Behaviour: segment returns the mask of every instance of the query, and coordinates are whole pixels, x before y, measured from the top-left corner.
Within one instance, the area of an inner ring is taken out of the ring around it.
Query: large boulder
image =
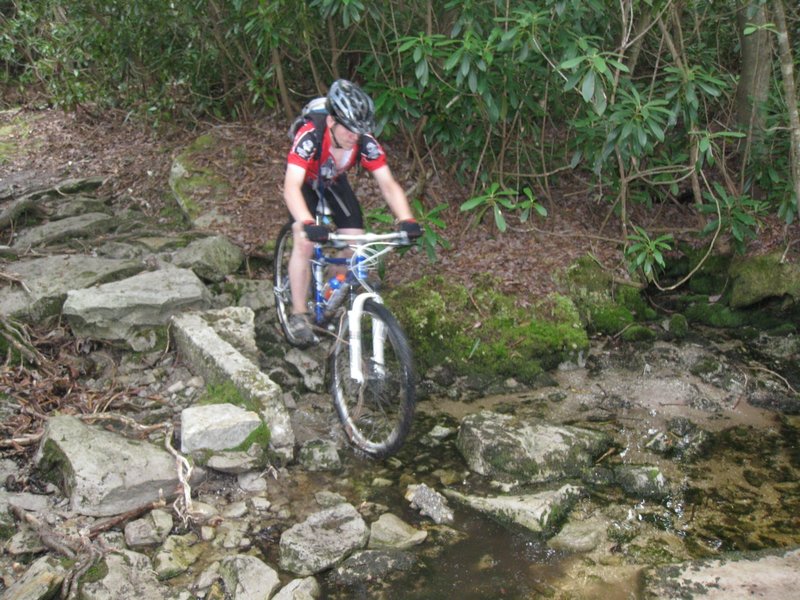
[[[70,500],[70,508],[80,514],[100,517],[120,514],[156,501],[163,497],[168,499],[175,497],[179,482],[174,457],[169,453],[145,441],[131,440],[93,426],[88,426],[73,416],[56,416],[48,420],[35,460],[37,467],[45,478],[56,483]]]
[[[532,423],[507,415],[486,411],[466,416],[461,423],[457,440],[457,446],[471,470],[485,476],[518,481],[522,483],[543,482],[569,477],[578,477],[592,465],[593,459],[609,447],[610,439],[605,434],[582,428],[541,423]]]

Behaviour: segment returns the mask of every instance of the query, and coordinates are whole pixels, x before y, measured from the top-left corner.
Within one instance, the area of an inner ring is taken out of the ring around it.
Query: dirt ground
[[[50,109],[37,110],[23,109],[0,112],[0,128],[23,117],[29,124],[26,134],[15,140],[17,147],[9,158],[5,149],[0,155],[0,183],[23,179],[32,173],[54,180],[98,175],[107,177],[104,192],[121,197],[150,215],[158,215],[163,206],[174,202],[169,191],[168,177],[173,157],[199,135],[211,129],[225,142],[205,159],[215,163],[216,170],[227,173],[232,194],[220,211],[235,217],[222,231],[251,255],[263,254],[263,244],[274,237],[287,215],[280,195],[288,143],[286,122],[275,117],[244,124],[199,124],[194,128],[154,129],[121,112],[107,112],[100,120],[80,111],[71,113]],[[437,261],[431,263],[422,252],[411,253],[403,259],[402,277],[417,277],[424,273],[439,273],[468,284],[472,273],[492,273],[499,279],[503,292],[526,298],[540,297],[558,286],[553,276],[581,256],[590,253],[617,277],[628,278],[620,250],[621,233],[618,219],[610,212],[611,200],[589,182],[571,174],[550,182],[549,195],[540,188],[536,198],[549,210],[549,216],[522,223],[511,216],[506,233],[497,232],[490,214],[479,224],[473,214],[459,212],[459,207],[469,196],[469,190],[458,184],[448,172],[438,172],[429,164],[430,173],[420,199],[428,209],[445,202],[448,207],[441,216],[448,225],[438,233],[449,241],[450,249],[439,249]],[[667,202],[648,211],[633,208],[632,221],[652,231],[672,233],[695,243],[698,221],[693,207]],[[391,168],[405,189],[413,189],[416,182],[409,153],[391,141],[382,140],[389,156]],[[382,202],[369,175],[357,174],[352,182],[366,210]],[[770,242],[761,242],[761,248],[781,244],[782,228],[776,226]],[[242,161],[240,149],[244,147],[249,160]]]

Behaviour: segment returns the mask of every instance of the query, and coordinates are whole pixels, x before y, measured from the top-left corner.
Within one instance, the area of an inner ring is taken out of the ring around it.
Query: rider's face
[[[330,128],[332,134],[334,138],[334,141],[338,143],[338,146],[346,150],[352,149],[357,143],[359,138],[359,134],[353,132],[340,123],[334,121]]]

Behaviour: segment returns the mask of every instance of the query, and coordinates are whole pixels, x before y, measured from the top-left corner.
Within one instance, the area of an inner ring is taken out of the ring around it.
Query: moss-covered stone
[[[720,328],[737,328],[747,323],[748,320],[746,315],[738,311],[733,310],[724,304],[718,303],[710,303],[706,302],[698,302],[687,307],[685,313],[686,317],[689,321]]]
[[[782,261],[782,253],[773,253],[764,256],[746,257],[738,257],[731,263],[729,271],[732,281],[730,300],[730,306],[734,308],[749,306],[771,297],[791,296],[795,301],[800,301],[800,265]]]
[[[546,369],[550,369],[588,349],[588,340],[576,308],[569,298],[556,294],[527,307],[520,306],[498,292],[498,285],[490,276],[477,277],[470,289],[446,282],[442,277],[426,277],[387,294],[387,303],[397,316],[410,339],[418,369],[423,372],[434,366],[445,365],[459,375],[469,374],[491,378],[513,377],[524,383],[531,383]]]
[[[621,336],[624,341],[631,342],[651,341],[656,339],[657,335],[653,330],[645,326],[633,324],[622,332]]]
[[[689,326],[687,318],[682,313],[674,313],[669,320],[669,333],[676,339],[682,339],[686,337],[689,330]]]

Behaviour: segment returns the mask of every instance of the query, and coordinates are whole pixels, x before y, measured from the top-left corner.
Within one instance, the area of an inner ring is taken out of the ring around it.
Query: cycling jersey
[[[300,128],[295,137],[287,161],[292,164],[305,168],[305,181],[314,185],[319,175],[324,182],[329,182],[347,171],[358,161],[367,171],[374,171],[387,164],[385,153],[380,145],[372,135],[361,135],[359,142],[353,149],[351,153],[342,164],[337,165],[331,153],[331,136],[327,134],[327,127],[322,130],[321,142],[322,146],[319,153],[317,147],[319,136],[313,121],[309,121]]]

